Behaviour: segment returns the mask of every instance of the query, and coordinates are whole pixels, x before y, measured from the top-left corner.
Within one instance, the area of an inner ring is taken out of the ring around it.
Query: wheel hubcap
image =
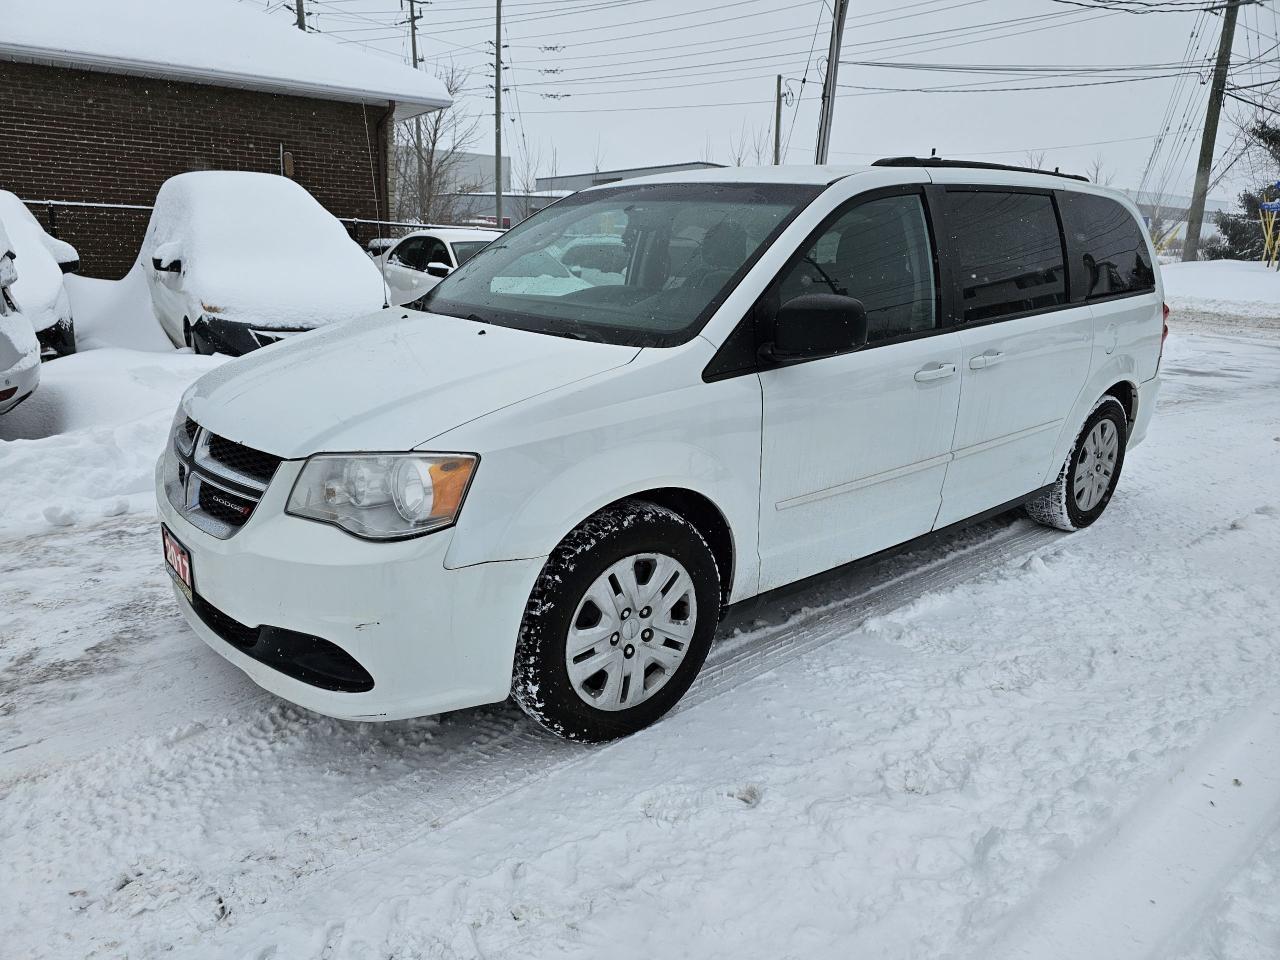
[[[659,554],[636,554],[613,564],[593,582],[576,609],[566,643],[566,669],[574,690],[583,701],[599,709],[613,711],[628,709],[651,697],[669,681],[684,660],[695,631],[697,612],[694,585],[686,569],[675,558]]]
[[[1119,451],[1117,429],[1111,421],[1104,419],[1095,424],[1086,437],[1073,475],[1072,490],[1077,507],[1083,511],[1090,511],[1103,499],[1113,479]]]

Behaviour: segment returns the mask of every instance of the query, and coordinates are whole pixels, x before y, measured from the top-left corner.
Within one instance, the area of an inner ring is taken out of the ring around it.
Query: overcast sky
[[[1085,173],[1099,154],[1116,187],[1159,186],[1172,193],[1189,193],[1207,89],[1196,76],[1175,78],[1186,61],[1212,62],[1221,19],[1196,13],[1135,15],[1039,0],[852,0],[845,34],[831,163],[863,163],[880,156],[929,153],[1023,164],[1028,150],[1045,153],[1047,165]],[[505,149],[520,165],[525,146],[543,173],[574,172],[702,159],[731,162],[734,140],[771,140],[775,75],[783,74],[790,95],[782,126],[787,162],[811,163],[831,13],[825,0],[510,0],[504,4],[506,85]],[[435,0],[421,7],[420,42],[428,70],[452,62],[472,72],[459,108],[485,117],[476,149],[492,151],[492,99],[488,99],[494,3],[483,0]],[[400,0],[307,0],[314,27],[346,42],[362,42],[391,56],[409,56]],[[1252,83],[1277,77],[1278,0],[1243,9],[1235,49],[1238,83]],[[1126,68],[1126,72],[1009,76],[854,64],[859,61],[899,64]],[[1234,157],[1233,136],[1251,108],[1232,102],[1223,123],[1218,156]],[[1250,177],[1238,163],[1211,195],[1230,198]],[[885,92],[869,88],[951,87],[951,92]],[[1150,171],[1154,136],[1166,127],[1170,130]],[[990,88],[1062,85],[1077,86],[993,93]]]

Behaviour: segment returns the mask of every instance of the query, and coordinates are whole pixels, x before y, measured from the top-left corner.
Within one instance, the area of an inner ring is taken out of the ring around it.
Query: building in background
[[[449,106],[450,98],[440,81],[429,73],[294,29],[289,22],[233,0],[204,0],[199,4],[118,4],[89,0],[62,0],[57,4],[24,4],[23,16],[6,18],[0,39],[0,184],[26,201],[48,232],[77,246],[86,275],[118,278],[134,264],[158,187],[171,176],[191,170],[228,169],[282,174],[296,180],[339,219],[388,219],[389,146],[393,122]]]

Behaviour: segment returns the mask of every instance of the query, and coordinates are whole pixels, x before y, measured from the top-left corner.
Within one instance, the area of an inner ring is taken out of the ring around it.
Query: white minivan
[[[1024,504],[1033,518],[1072,531],[1097,521],[1114,492],[1127,451],[1143,439],[1155,404],[1164,331],[1162,289],[1151,244],[1131,201],[1076,178],[973,163],[896,158],[863,168],[783,167],[685,172],[602,186],[569,196],[520,224],[441,281],[413,310],[395,308],[276,344],[207,374],[184,396],[156,474],[164,553],[182,610],[198,635],[267,690],[331,717],[384,721],[514,698],[535,720],[564,737],[605,741],[651,724],[678,702],[700,669],[725,606],[945,528]],[[579,236],[615,236],[627,252],[621,275],[566,285],[555,252]]]

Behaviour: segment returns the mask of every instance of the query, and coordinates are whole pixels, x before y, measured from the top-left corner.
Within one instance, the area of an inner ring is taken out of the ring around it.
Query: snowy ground
[[[1166,298],[1176,317],[1184,326],[1193,325],[1201,329],[1254,336],[1280,336],[1280,271],[1257,262],[1219,260],[1168,264],[1162,267]]]
[[[0,857],[4,865],[0,953],[12,957],[505,958],[1141,957],[1249,960],[1280,955],[1280,762],[1280,484],[1280,342],[1187,331],[1175,317],[1160,408],[1147,443],[1133,453],[1108,514],[1092,529],[1069,537],[1008,516],[908,553],[753,602],[733,611],[687,704],[659,726],[618,744],[590,749],[544,737],[507,704],[383,726],[316,717],[264,694],[190,634],[174,609],[143,485],[181,385],[209,361],[182,355],[84,355],[85,376],[56,360],[45,373],[91,384],[96,363],[125,369],[134,399],[112,408],[106,394],[56,437],[0,444]]]

